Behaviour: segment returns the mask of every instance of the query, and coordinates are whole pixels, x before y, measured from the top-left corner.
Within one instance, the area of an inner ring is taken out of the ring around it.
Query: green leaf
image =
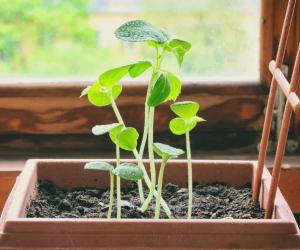
[[[183,60],[184,55],[191,49],[191,43],[188,42],[184,40],[180,39],[173,39],[169,42],[168,46],[172,51],[176,57],[177,61],[179,65],[179,67],[181,67]]]
[[[181,92],[181,82],[179,78],[170,72],[166,72],[167,77],[170,84],[170,93],[168,97],[168,100],[172,100],[175,101],[180,94]]]
[[[145,61],[141,61],[122,66],[108,70],[100,75],[98,78],[98,81],[101,86],[109,88],[116,84],[117,83],[124,77],[129,73],[129,74],[132,78],[137,77],[152,66],[152,63],[149,61],[143,60]]]
[[[182,118],[188,119],[191,118],[196,115],[199,110],[199,104],[195,102],[191,101],[184,101],[182,102],[178,102],[171,104],[171,110],[177,115]]]
[[[118,82],[126,75],[127,75],[129,69],[132,65],[133,64],[128,64],[130,65],[127,65],[111,69],[103,73],[99,76],[98,81],[99,82],[101,86],[107,87],[111,87]]]
[[[123,124],[119,124],[119,125],[110,130],[109,135],[112,141],[117,145],[119,145],[118,136],[119,134],[125,126]]]
[[[130,151],[134,150],[137,146],[137,142],[139,135],[136,129],[132,127],[128,127],[123,129],[118,136],[119,147],[125,150]]]
[[[143,179],[143,172],[141,168],[140,168],[136,165],[132,163],[122,163],[113,170],[113,173],[121,178],[126,180],[135,181]]]
[[[185,134],[185,133],[190,131],[196,126],[198,122],[201,122],[206,121],[202,118],[197,116],[195,116],[188,119],[180,118],[175,118],[170,121],[169,126],[170,129],[172,133],[176,135],[180,135]]]
[[[96,161],[98,162],[90,162],[86,164],[85,163],[84,169],[93,170],[109,171],[109,172],[113,171],[114,167],[110,164],[106,162]]]
[[[101,135],[105,134],[109,132],[113,129],[120,125],[120,123],[114,123],[110,124],[102,125],[97,125],[92,128],[92,133],[95,135]]]
[[[119,96],[122,91],[122,85],[118,83],[112,86],[112,88],[110,89],[103,87],[97,82],[98,83],[96,83],[88,89],[87,93],[88,95],[88,100],[94,105],[99,107],[104,106],[110,105],[111,103],[110,95],[112,94],[114,101]]]
[[[159,43],[163,43],[167,42],[169,38],[166,33],[159,29],[155,27],[151,24],[145,21],[141,20],[132,20],[134,21],[130,21],[126,22],[118,28],[115,32],[116,37],[122,40],[130,42],[136,42],[153,41]]]
[[[191,131],[197,124],[197,123],[206,121],[206,120],[200,117],[196,116],[193,117],[189,119],[188,119],[186,123],[187,123],[186,128],[187,131]]]
[[[172,133],[176,135],[180,135],[185,134],[187,130],[186,129],[186,123],[184,119],[182,118],[175,118],[171,120],[169,124],[169,127]]]
[[[137,77],[143,73],[152,66],[152,63],[149,61],[140,61],[140,62],[133,64],[129,69],[129,75],[133,78]]]
[[[170,84],[166,74],[161,72],[153,87],[150,93],[147,104],[150,106],[157,106],[166,101],[170,94],[171,90]]]
[[[111,139],[116,145],[125,150],[130,151],[134,150],[136,148],[139,135],[136,129],[132,127],[125,128],[124,125],[120,124],[121,125],[117,126],[111,130],[109,134]]]
[[[154,143],[154,150],[157,155],[158,155],[162,158],[168,158],[166,159],[172,158],[176,158],[180,155],[184,154],[184,151],[181,149],[176,148],[165,144],[159,143]]]

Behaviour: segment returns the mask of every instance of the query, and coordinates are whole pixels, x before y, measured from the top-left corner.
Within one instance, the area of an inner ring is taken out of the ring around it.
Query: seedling
[[[193,198],[192,195],[193,190],[192,163],[191,154],[190,137],[189,132],[198,124],[196,123],[206,121],[202,118],[196,115],[199,110],[199,104],[195,102],[189,101],[185,101],[183,102],[179,102],[171,104],[171,109],[178,117],[171,120],[169,126],[173,134],[177,135],[181,135],[185,134],[186,138],[186,147],[188,166],[188,191],[189,195],[188,204],[188,219],[191,219],[192,209]]]
[[[110,185],[109,206],[107,218],[111,218],[112,209],[114,196],[114,172],[113,174],[114,167],[110,164],[106,162],[102,162],[98,161],[100,162],[93,162],[87,163],[84,167],[84,169],[93,170],[104,171],[108,171],[110,175]]]
[[[157,196],[156,200],[155,213],[155,219],[159,219],[160,213],[161,196],[162,190],[164,172],[167,162],[170,158],[176,158],[180,155],[184,154],[184,151],[180,149],[172,147],[168,145],[160,143],[154,143],[154,152],[162,158],[162,162],[160,168],[158,179]]]
[[[144,176],[144,180],[149,189],[149,196],[144,200],[142,181],[138,180],[138,185],[141,203],[143,203],[141,210],[145,211],[153,198],[157,193],[155,189],[156,177],[153,146],[153,131],[155,107],[170,100],[175,101],[181,92],[181,83],[178,77],[172,73],[162,68],[162,63],[167,53],[171,53],[176,57],[179,67],[182,65],[184,55],[191,49],[191,44],[185,40],[171,37],[168,33],[142,20],[135,20],[124,23],[115,32],[116,37],[127,42],[143,42],[155,50],[155,61],[145,60],[129,64],[109,70],[100,75],[95,83],[91,86],[89,86],[83,90],[81,96],[87,96],[89,101],[94,105],[99,107],[111,105],[119,124],[126,127],[116,104],[116,100],[122,91],[122,86],[119,81],[124,77],[129,75],[134,78],[139,76],[149,69],[151,69],[152,73],[150,81],[148,85],[145,106],[144,130],[142,140],[139,151],[135,148],[131,149],[138,163],[138,167],[142,169]],[[148,140],[148,153],[150,164],[150,172],[151,178],[149,178],[143,163],[143,157],[145,146]],[[130,138],[126,136],[122,136],[121,143],[116,143],[117,159],[119,156],[119,148],[125,139],[127,138],[126,144],[130,143]],[[162,206],[169,218],[173,218],[171,212],[165,201],[161,199]]]

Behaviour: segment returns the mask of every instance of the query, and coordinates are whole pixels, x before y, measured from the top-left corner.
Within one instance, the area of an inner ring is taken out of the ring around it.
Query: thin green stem
[[[111,171],[110,174],[110,194],[109,203],[108,216],[106,217],[111,218],[112,209],[114,197],[114,175]]]
[[[157,196],[156,200],[155,213],[155,219],[159,219],[160,215],[161,200],[161,196],[162,190],[163,180],[164,172],[166,165],[168,159],[166,158],[165,157],[162,161],[160,168],[158,179]]]
[[[121,217],[121,181],[119,176],[117,176],[117,218],[120,219]],[[116,147],[116,166],[119,166],[120,164],[120,149],[117,145]]]
[[[120,113],[115,101],[114,102],[114,98],[111,96],[110,95],[111,103],[112,107],[117,119],[119,123],[123,124],[125,127],[125,124]],[[142,182],[141,180],[138,180],[138,187],[141,204],[142,203],[144,202],[144,196]]]
[[[144,175],[144,179],[146,184],[150,191],[151,186],[151,182],[145,167],[143,162],[142,157],[141,157],[136,149],[135,150],[134,148],[133,153],[138,163],[138,166],[142,168]],[[119,123],[121,123],[125,125],[119,111],[115,102],[113,98],[111,98],[112,107],[117,118]],[[162,199],[161,200],[161,204],[166,213],[166,214],[168,217],[169,218],[173,218],[172,214],[166,202]],[[156,190],[154,190],[154,191],[154,195],[156,198],[157,194]]]
[[[190,143],[190,137],[189,132],[186,132],[186,149],[187,153],[188,169],[188,216],[187,214],[188,219],[191,219],[192,212],[193,194],[193,185],[192,168],[191,150]]]
[[[153,198],[154,194],[155,187],[156,181],[156,173],[154,157],[153,144],[153,130],[154,112],[155,108],[154,107],[150,107],[149,114],[149,126],[148,145],[148,149],[150,165],[151,184],[148,196],[147,197],[141,208],[142,213],[143,212],[147,209]]]

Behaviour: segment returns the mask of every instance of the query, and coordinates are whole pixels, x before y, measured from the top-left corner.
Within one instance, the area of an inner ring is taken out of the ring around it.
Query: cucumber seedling
[[[138,179],[138,185],[140,200],[142,204],[141,211],[143,212],[147,209],[153,198],[153,196],[157,196],[157,192],[155,188],[156,176],[153,145],[155,108],[160,105],[168,101],[176,101],[181,91],[181,83],[179,78],[174,74],[162,67],[167,54],[174,54],[180,68],[182,64],[184,56],[191,49],[191,44],[187,41],[177,38],[145,21],[141,20],[127,21],[114,32],[117,38],[127,42],[144,43],[154,50],[154,60],[144,60],[132,63],[108,70],[100,75],[95,83],[83,90],[81,96],[86,96],[91,104],[98,107],[111,106],[119,124],[126,126],[117,106],[116,101],[122,91],[122,85],[120,82],[124,77],[129,76],[133,78],[140,76],[146,71],[151,69],[151,75],[147,90],[144,106],[145,110],[143,135],[139,149],[135,148],[132,151],[134,156],[137,161],[138,167],[142,169],[144,176],[144,181],[149,189],[149,194],[145,200],[144,197],[142,181]],[[143,158],[145,147],[148,142],[148,156],[150,164],[150,179],[143,163]],[[172,214],[166,202],[161,198],[161,204],[168,217],[172,219]],[[116,151],[117,159],[119,156],[119,147],[117,144]]]
[[[171,105],[171,109],[178,117],[171,120],[169,124],[169,127],[173,134],[177,135],[181,135],[185,134],[186,143],[186,147],[188,166],[188,214],[187,216],[190,220],[192,213],[193,193],[192,162],[191,151],[190,140],[190,136],[189,132],[197,125],[197,123],[205,121],[206,120],[196,115],[199,110],[199,104],[195,102],[191,101],[184,101],[182,102],[176,102]]]
[[[110,176],[110,181],[109,206],[107,217],[107,218],[111,218],[112,209],[114,200],[114,172],[113,174],[114,167],[110,164],[106,162],[98,161],[94,161],[96,162],[92,162],[85,164],[84,169],[90,170],[105,171],[109,172]]]
[[[165,168],[167,164],[167,161],[172,158],[176,158],[180,155],[184,154],[184,151],[180,149],[172,147],[168,145],[160,143],[154,143],[154,152],[162,158],[162,162],[160,167],[158,179],[157,193],[155,211],[155,219],[159,219],[160,213],[161,195],[162,191],[163,179]]]

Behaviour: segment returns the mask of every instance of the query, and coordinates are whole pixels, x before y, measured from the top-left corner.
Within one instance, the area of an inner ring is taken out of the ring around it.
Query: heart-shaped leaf
[[[120,123],[114,123],[110,124],[102,125],[97,125],[92,128],[92,133],[95,135],[101,135],[105,134],[109,132],[113,129],[120,125]]]
[[[139,76],[152,66],[152,63],[149,61],[140,61],[140,62],[133,64],[129,69],[129,73],[130,77],[134,78]]]
[[[141,168],[140,168],[136,165],[132,163],[122,163],[113,170],[113,173],[121,178],[126,180],[135,181],[143,179],[143,172]]]
[[[188,119],[180,118],[175,118],[170,121],[169,126],[170,129],[172,133],[176,135],[180,135],[185,134],[185,133],[190,131],[196,126],[198,122],[202,122],[206,120],[202,118],[197,116],[195,116],[193,117]]]
[[[179,78],[170,72],[166,72],[167,77],[170,85],[170,93],[168,97],[168,101],[169,100],[175,101],[180,94],[181,92],[181,82]]]
[[[132,65],[131,64],[123,66],[108,70],[100,75],[98,79],[99,84],[102,86],[106,87],[110,87],[117,83],[126,75],[127,75],[129,69]]]
[[[181,67],[183,60],[184,55],[191,49],[191,43],[188,42],[184,40],[180,39],[172,39],[168,44],[168,46],[174,54],[176,57],[179,67]]]
[[[153,87],[151,91],[147,102],[148,106],[157,106],[166,101],[170,94],[171,90],[170,84],[168,79],[166,73],[160,73],[160,74]]]
[[[180,155],[184,154],[184,151],[180,149],[164,144],[160,143],[154,143],[154,150],[156,154],[157,154],[162,158],[167,159],[172,158],[176,158]]]
[[[178,102],[171,104],[171,110],[177,115],[182,118],[188,119],[191,118],[196,115],[199,110],[199,104],[195,102],[191,101],[184,101],[182,102]]]
[[[136,148],[139,135],[136,129],[132,127],[125,128],[124,125],[120,124],[122,125],[117,126],[111,130],[109,134],[111,139],[116,145],[125,150],[130,151],[134,150]]]
[[[88,98],[89,102],[98,107],[110,105],[111,103],[110,95],[112,95],[114,100],[119,96],[122,91],[122,85],[118,83],[112,86],[112,88],[110,89],[103,87],[97,82],[87,90]]]
[[[84,169],[93,170],[109,171],[109,172],[113,171],[114,167],[110,164],[106,162],[98,161],[96,162],[90,162],[86,164],[85,163]]]
[[[139,135],[136,129],[132,127],[128,127],[123,129],[118,136],[119,146],[121,148],[125,150],[130,151],[134,150],[137,146],[137,142]]]
[[[176,135],[181,135],[186,133],[186,123],[184,119],[182,118],[175,118],[171,120],[169,124],[169,127],[172,133]]]
[[[122,40],[130,42],[136,42],[153,41],[159,43],[163,43],[167,42],[169,38],[166,33],[159,29],[155,27],[151,24],[145,21],[141,20],[132,20],[134,21],[129,21],[120,26],[115,32],[116,37]]]

